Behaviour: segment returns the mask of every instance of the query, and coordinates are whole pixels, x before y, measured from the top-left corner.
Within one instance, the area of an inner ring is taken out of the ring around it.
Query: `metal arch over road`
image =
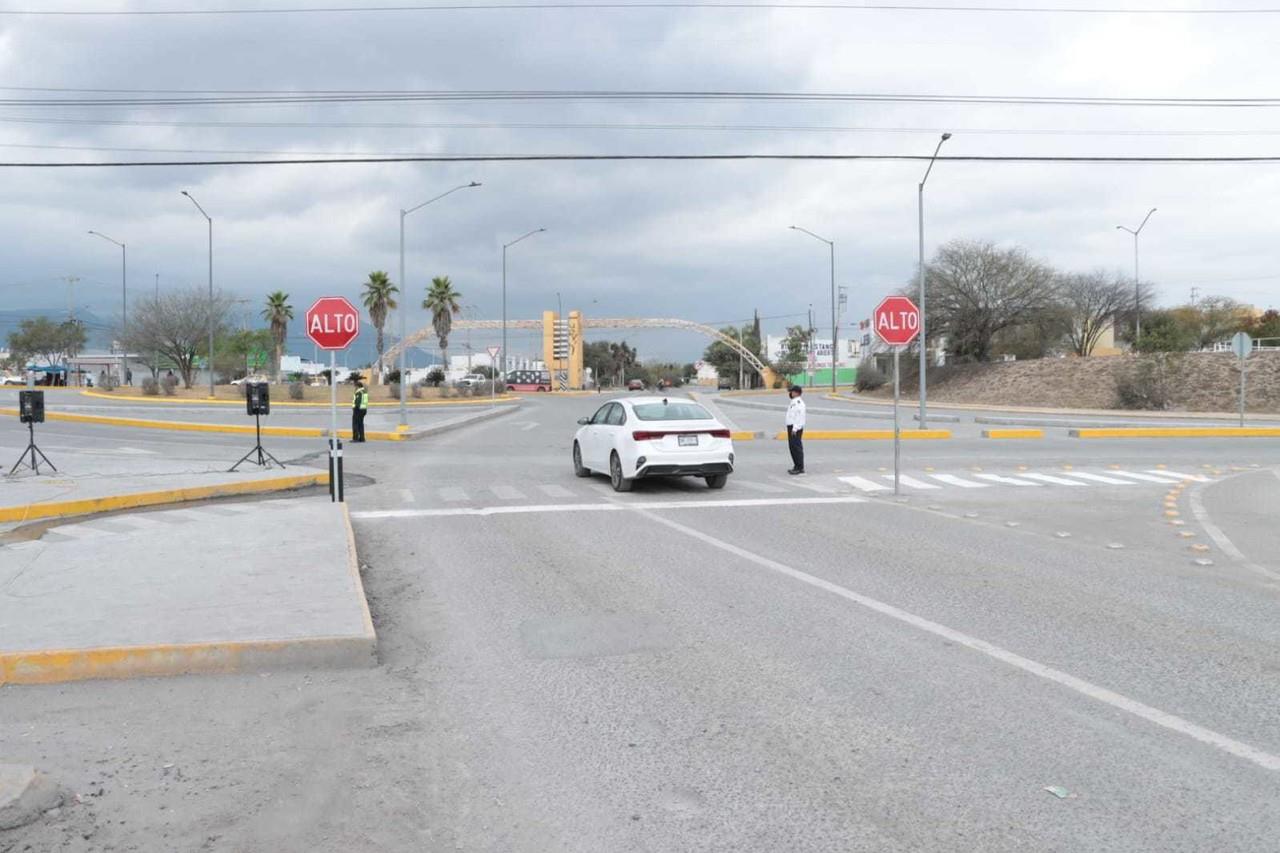
[[[733,338],[710,326],[692,321],[674,318],[583,318],[581,324],[584,329],[678,329],[696,332],[723,343],[736,353],[764,380],[766,387],[771,383],[772,371],[756,355]],[[389,348],[383,356],[383,363],[394,363],[402,347],[414,345],[434,335],[434,329],[428,325],[408,335],[404,341]],[[452,330],[497,330],[502,328],[502,320],[477,320],[459,319],[452,324]],[[507,320],[508,329],[541,330],[545,328],[542,320]]]

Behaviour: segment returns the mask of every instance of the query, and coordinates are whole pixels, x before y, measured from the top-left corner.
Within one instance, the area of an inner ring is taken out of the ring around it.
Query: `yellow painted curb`
[[[30,504],[18,506],[0,507],[0,522],[22,522],[40,519],[68,517],[142,507],[181,503],[223,496],[291,490],[317,485],[328,485],[328,473],[307,474],[176,489],[126,494],[68,501]]]
[[[46,420],[96,424],[112,426],[176,431],[233,434],[255,434],[255,425],[213,424],[179,421],[157,420],[56,412],[45,412]],[[286,427],[262,426],[261,435],[281,437],[327,437],[328,429],[316,427]],[[382,431],[366,431],[366,438],[370,440],[393,441],[402,441],[410,437],[406,433]],[[339,438],[350,438],[352,432],[348,429],[339,429]],[[0,415],[17,415],[17,409],[0,410]]]
[[[891,428],[882,430],[805,430],[803,436],[805,440],[893,440],[894,432]],[[950,430],[934,429],[930,430],[902,430],[900,434],[903,440],[928,440],[949,439],[953,436]],[[775,439],[783,440],[787,438],[785,431],[775,434]]]
[[[1041,429],[1029,429],[997,429],[983,430],[981,435],[985,438],[994,439],[1039,439],[1044,437],[1044,431]]]
[[[82,390],[78,392],[83,396],[116,401],[140,402],[159,405],[192,404],[205,405],[209,404],[239,406],[245,406],[244,400],[230,400],[206,397],[200,398],[154,397],[106,394],[90,390]],[[518,402],[518,398],[508,394],[495,397],[480,397],[427,400],[406,400],[406,406],[414,407],[461,405],[481,405],[495,400],[499,402]],[[327,408],[331,406],[331,402],[306,402],[274,400],[270,403],[274,407],[314,408]],[[400,406],[399,401],[371,401],[368,406],[384,408]]]
[[[762,434],[753,431],[741,430],[735,430],[730,433],[731,440],[736,441],[750,441],[756,439],[759,434],[762,438]]]
[[[1213,437],[1253,438],[1262,437],[1280,437],[1280,427],[1138,427],[1134,428],[1085,428],[1069,430],[1070,437],[1084,438],[1162,438]]]

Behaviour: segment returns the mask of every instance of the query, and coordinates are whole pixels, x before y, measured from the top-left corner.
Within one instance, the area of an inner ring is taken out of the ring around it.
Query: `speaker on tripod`
[[[35,474],[39,475],[39,464],[41,460],[56,473],[56,468],[37,446],[34,437],[34,425],[45,421],[44,391],[35,390],[21,390],[19,394],[19,418],[21,423],[27,424],[29,432],[29,442],[27,447],[9,472],[10,477],[21,467],[30,467]]]
[[[260,417],[270,413],[269,385],[265,382],[245,382],[247,414],[255,416],[256,445],[229,470],[233,472],[243,463],[250,461],[262,467],[270,467],[273,463],[282,468],[286,466],[263,448],[261,441],[261,432]]]

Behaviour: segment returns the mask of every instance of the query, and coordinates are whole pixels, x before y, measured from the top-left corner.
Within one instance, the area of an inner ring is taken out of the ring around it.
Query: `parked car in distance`
[[[632,379],[627,384],[627,389],[630,391],[644,391],[646,387],[644,381],[641,379]]]
[[[483,374],[473,373],[464,376],[455,383],[455,387],[471,387],[482,384],[488,380]]]
[[[621,492],[630,491],[636,479],[655,477],[701,476],[711,489],[723,489],[734,467],[735,457],[730,431],[703,407],[688,399],[647,396],[620,399],[603,404],[593,416],[581,418],[573,441],[572,454],[575,476],[588,477],[593,471],[608,472],[613,490]]]
[[[234,386],[239,386],[248,382],[261,383],[266,383],[270,382],[269,376],[261,375],[251,375],[232,380],[230,384]]]
[[[0,377],[0,385],[25,385],[26,383],[25,379],[21,376],[17,375],[4,375]]]

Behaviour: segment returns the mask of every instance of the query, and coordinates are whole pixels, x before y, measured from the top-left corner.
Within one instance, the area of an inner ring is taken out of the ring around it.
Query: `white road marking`
[[[1210,482],[1211,478],[1195,474],[1186,474],[1174,471],[1150,469],[1146,473],[1157,474],[1161,474],[1186,480],[1190,480],[1198,482]]]
[[[511,486],[505,485],[497,485],[489,488],[499,499],[506,500],[520,500],[526,497],[521,491]]]
[[[754,564],[835,595],[900,622],[970,649],[1045,680],[1058,684],[1085,696],[1253,763],[1267,770],[1280,771],[1280,757],[1167,712],[972,636],[773,560],[653,513],[641,512],[651,520]]]
[[[901,485],[916,489],[927,490],[936,490],[942,487],[921,481],[906,475],[900,475],[899,480]],[[892,474],[885,474],[881,477],[888,481],[892,482],[894,478]]]
[[[556,484],[542,484],[539,487],[544,493],[552,497],[561,498],[570,498],[574,496],[572,492],[564,487]]]
[[[406,503],[412,503],[416,502],[416,498],[414,494],[410,489],[404,488],[399,490],[403,501]]]
[[[872,492],[887,491],[889,487],[873,481],[857,476],[842,476],[837,479],[864,492]]]
[[[536,428],[538,426],[538,422],[528,422],[521,426],[521,431],[529,431]]]
[[[1085,486],[1085,484],[1075,480],[1068,479],[1064,477],[1039,473],[1033,473],[1027,472],[1019,475],[1021,477],[1058,485],[1075,486]]]
[[[705,508],[763,507],[798,505],[865,503],[865,499],[854,496],[836,496],[838,497],[705,500],[650,501],[627,503],[559,504],[465,508],[382,510],[359,511],[351,513],[352,518],[360,520],[436,517],[481,516],[516,514],[571,512],[605,512]]]
[[[989,488],[988,484],[969,481],[955,475],[947,474],[929,474],[930,477],[946,484],[970,489],[979,488]]]
[[[742,480],[735,477],[733,483],[737,486],[745,488],[749,490],[763,493],[776,494],[785,493],[787,490],[779,486],[755,481],[746,480]]]
[[[463,489],[456,487],[443,487],[438,490],[441,499],[447,502],[458,502],[468,500],[467,494]]]
[[[1038,487],[1043,485],[1034,481],[1021,480],[1011,477],[986,473],[976,473],[975,477],[992,482],[1018,486],[1033,486]]]
[[[1086,472],[1076,471],[1067,472],[1064,476],[1078,478],[1111,485],[1135,485],[1131,482],[1113,477]]]
[[[1206,533],[1224,553],[1247,568],[1273,579],[1280,580],[1280,574],[1258,564],[1249,559],[1211,519],[1203,504],[1200,488],[1189,492],[1188,501],[1193,514]]]
[[[1125,477],[1147,482],[1166,484],[1170,484],[1178,482],[1178,478],[1172,478],[1165,476],[1157,476],[1148,474],[1122,471],[1118,470],[1113,472],[1116,476]]]

